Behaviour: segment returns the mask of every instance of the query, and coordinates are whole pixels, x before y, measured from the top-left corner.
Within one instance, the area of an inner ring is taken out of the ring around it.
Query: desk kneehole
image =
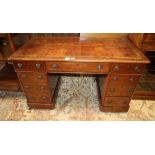
[[[85,73],[90,73],[88,72],[92,73],[105,74],[109,72],[110,67],[109,63],[104,63],[88,62],[47,62],[46,65],[47,72],[63,72],[70,73],[68,72],[76,73],[80,73],[84,72]]]

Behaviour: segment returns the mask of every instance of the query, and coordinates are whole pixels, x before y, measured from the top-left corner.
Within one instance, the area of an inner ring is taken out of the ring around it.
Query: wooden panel
[[[107,63],[88,63],[90,62],[85,63],[73,62],[47,62],[46,64],[47,72],[64,72],[81,73],[101,73],[99,74],[108,73],[109,71],[109,64]]]

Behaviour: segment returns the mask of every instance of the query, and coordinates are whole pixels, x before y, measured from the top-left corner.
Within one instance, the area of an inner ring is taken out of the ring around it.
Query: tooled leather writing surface
[[[54,38],[35,38],[29,41],[23,46],[14,53],[10,58],[10,60],[23,60],[27,61],[31,60],[35,61],[64,61],[68,60],[65,58],[68,58],[73,61],[94,62],[118,62],[137,63],[147,63],[149,62],[147,58],[142,54],[140,50],[135,47],[129,40],[125,39],[123,40],[119,39],[113,40],[91,41],[80,41],[80,38],[76,37],[58,37]]]

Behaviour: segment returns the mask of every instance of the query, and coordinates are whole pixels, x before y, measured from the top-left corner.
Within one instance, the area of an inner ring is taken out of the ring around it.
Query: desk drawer
[[[28,84],[26,85],[27,84],[23,85],[24,93],[25,91],[26,95],[31,96],[29,95],[33,95],[37,96],[39,94],[45,95],[49,95],[49,96],[53,93],[49,90],[51,89],[46,85],[30,85]]]
[[[132,95],[137,84],[139,80],[140,76],[138,75],[120,75],[114,74],[116,75],[110,75],[109,79],[108,86],[106,94],[108,96],[130,96]]]
[[[52,101],[51,96],[47,95],[45,95],[39,94],[41,95],[38,94],[37,96],[32,94],[30,95],[26,95],[26,96],[28,103],[40,103],[45,104],[53,102]]]
[[[108,73],[109,71],[109,64],[107,63],[99,63],[91,62],[93,63],[87,62],[53,62],[53,63],[51,62],[47,62],[46,64],[47,72],[66,72],[71,73],[69,72],[75,73],[73,72],[78,73],[102,73],[100,74],[104,73]]]
[[[45,64],[42,62],[30,62],[26,61],[28,62],[21,61],[21,63],[19,60],[18,62],[14,62],[14,66],[17,72],[18,71],[45,71]]]
[[[19,78],[22,82],[23,84],[27,84],[40,83],[46,83],[47,81],[47,77],[45,73],[37,72],[19,72],[17,73]]]
[[[105,106],[111,106],[109,107],[114,106],[122,106],[120,107],[124,106],[128,106],[130,101],[130,98],[124,97],[106,97],[103,103],[101,103]]]
[[[143,73],[144,69],[145,69],[145,65],[141,64],[126,64],[114,63],[116,64],[112,64],[111,67],[111,73],[120,73],[135,74],[139,74]]]

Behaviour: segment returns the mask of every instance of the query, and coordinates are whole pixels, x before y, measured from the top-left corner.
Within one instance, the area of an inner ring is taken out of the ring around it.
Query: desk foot
[[[128,112],[129,108],[129,106],[119,107],[112,107],[108,106],[110,107],[106,106],[100,106],[100,110],[104,112]]]
[[[28,108],[33,109],[54,109],[55,107],[55,105],[53,104],[43,104],[33,103],[35,104],[31,103],[27,105],[30,107]]]

